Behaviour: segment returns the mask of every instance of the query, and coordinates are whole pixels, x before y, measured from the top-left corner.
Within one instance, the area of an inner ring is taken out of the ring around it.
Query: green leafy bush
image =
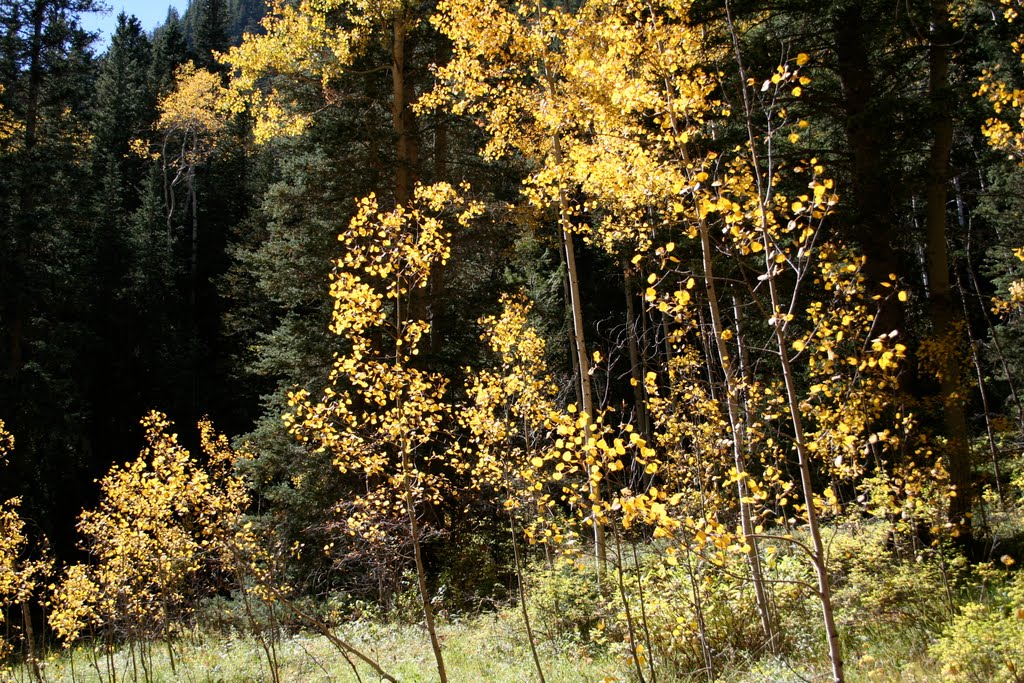
[[[1024,682],[1024,574],[1018,574],[993,592],[988,601],[967,603],[943,632],[942,636],[930,649],[930,654],[941,663],[944,675],[948,680],[972,683]]]

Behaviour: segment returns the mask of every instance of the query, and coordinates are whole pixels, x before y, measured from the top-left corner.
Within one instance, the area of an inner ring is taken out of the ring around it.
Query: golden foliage
[[[218,56],[232,71],[232,87],[255,117],[254,132],[257,143],[265,142],[277,136],[298,135],[308,127],[314,114],[293,94],[295,85],[311,86],[319,90],[324,102],[329,104],[337,98],[338,80],[346,74],[354,59],[363,54],[372,41],[395,30],[404,31],[413,25],[413,4],[396,0],[301,0],[296,3],[274,0],[261,22],[261,33],[246,34],[241,44]]]
[[[236,98],[231,91],[223,87],[219,75],[196,67],[191,61],[175,69],[175,88],[160,100],[158,107],[159,116],[153,128],[164,135],[163,154],[167,155],[168,143],[173,140],[180,144],[180,152],[171,158],[176,166],[192,166],[205,162],[217,147],[219,137],[225,130],[233,114],[240,109]],[[133,150],[139,152],[139,142],[133,142]]]
[[[983,97],[989,102],[995,115],[987,119],[981,130],[991,146],[1007,153],[1010,158],[1015,158],[1024,165],[1024,90],[1014,87],[1001,77],[1001,65],[997,65],[990,69],[984,69],[979,79],[980,84],[978,90],[974,93],[975,97]],[[1022,6],[1021,0],[1000,0],[1005,7],[1003,15],[1009,24],[1017,19]],[[1018,37],[1010,46],[1024,64],[1024,37]]]
[[[30,543],[25,531],[25,523],[17,512],[22,502],[20,498],[14,498],[0,504],[0,627],[4,627],[4,615],[8,607],[15,605],[21,605],[31,600],[39,584],[52,570],[52,560],[44,553],[38,560],[25,557]],[[4,422],[0,419],[0,466],[14,446],[14,437],[6,431]],[[0,661],[11,651],[11,646],[4,638],[0,638]]]
[[[426,285],[432,265],[445,263],[450,253],[450,225],[466,226],[483,208],[463,198],[461,191],[445,183],[417,187],[411,204],[382,212],[374,195],[363,198],[347,230],[338,237],[346,246],[330,284],[335,306],[330,330],[349,341],[349,351],[338,355],[329,377],[330,384],[317,401],[305,390],[290,394],[292,411],[283,418],[294,435],[308,446],[330,452],[340,472],[357,474],[366,481],[365,493],[352,502],[356,511],[348,519],[349,532],[373,541],[383,541],[392,525],[386,522],[409,507],[406,494],[418,501],[436,501],[446,493],[443,471],[448,459],[441,442],[451,408],[446,399],[447,378],[415,367],[414,360],[430,324],[414,318],[412,297]]]
[[[164,415],[153,411],[142,420],[147,444],[136,460],[114,468],[101,480],[101,501],[96,509],[82,513],[78,526],[91,562],[69,566],[59,586],[55,585],[49,621],[56,634],[69,645],[87,631],[132,638],[166,638],[187,619],[197,597],[210,587],[215,571],[233,569],[240,548],[257,542],[241,519],[249,503],[249,493],[240,477],[233,472],[234,460],[241,455],[229,449],[225,438],[216,435],[207,419],[199,424],[206,464],[202,466],[169,430],[173,427]]]
[[[7,109],[0,105],[0,144],[2,144],[18,135],[23,130],[23,126]],[[4,86],[0,84],[0,94],[4,93]]]

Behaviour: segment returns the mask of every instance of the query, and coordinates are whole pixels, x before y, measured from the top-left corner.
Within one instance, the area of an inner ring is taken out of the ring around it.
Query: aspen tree
[[[442,24],[455,41],[455,59],[439,73],[457,109],[477,116],[492,137],[485,153],[494,156],[515,149],[539,161],[527,184],[529,198],[558,203],[560,188],[573,187],[586,199],[576,214],[589,213],[585,236],[610,251],[625,243],[636,249],[633,263],[651,269],[644,299],[678,329],[667,334],[675,352],[664,391],[655,373],[644,378],[660,446],[681,441],[694,447],[697,476],[722,443],[731,451],[741,524],[733,536],[710,516],[720,501],[700,491],[710,517],[696,524],[674,516],[684,502],[684,490],[627,492],[613,502],[623,510],[623,524],[643,520],[656,525],[656,534],[734,549],[747,557],[766,640],[775,638],[756,541],[767,533],[753,515],[791,507],[808,526],[811,542],[804,546],[815,571],[834,679],[842,680],[843,674],[819,523],[820,512],[839,509],[834,489],[815,492],[811,478],[812,457],[839,481],[854,483],[865,473],[864,445],[896,441],[891,430],[877,430],[904,348],[873,328],[874,314],[860,278],[862,260],[840,245],[823,243],[821,225],[838,198],[816,159],[785,171],[809,189],[791,198],[780,192],[782,169],[773,156],[761,156],[760,146],[784,137],[798,140],[806,124],[788,119],[781,101],[798,97],[811,80],[801,69],[810,59],[804,54],[785,60],[762,83],[746,76],[733,24],[724,20],[701,33],[690,27],[688,2],[586,2],[570,14],[529,4],[451,2],[441,5]],[[726,61],[741,74],[742,102],[739,124],[749,132],[746,144],[723,150],[714,140],[716,119],[732,116],[731,107],[712,94],[729,85],[701,65]],[[765,312],[756,325],[768,335],[769,349],[757,359],[779,369],[778,379],[757,381],[750,371],[746,307]],[[705,407],[694,420],[673,403],[698,400],[693,381],[702,362],[711,366]],[[666,453],[644,452],[639,458],[666,483],[675,481]],[[681,235],[695,244],[697,267],[688,272],[681,265],[682,249],[665,235]],[[810,395],[800,395],[793,360],[809,361],[814,382]],[[757,275],[748,292],[718,274],[723,266]],[[557,92],[543,63],[545,45],[558,45]],[[797,482],[787,481],[786,443],[794,449],[799,459]],[[706,37],[715,31],[734,42],[734,50],[707,44]],[[707,308],[708,330],[690,326],[698,306]],[[753,117],[768,122],[768,130],[753,131]],[[754,477],[747,464],[756,457],[761,477]],[[558,131],[561,153],[551,144],[550,130]]]
[[[310,125],[316,113],[304,107],[282,87],[264,85],[267,76],[280,76],[316,86],[328,106],[340,96],[345,78],[365,73],[353,64],[368,53],[376,42],[384,44],[389,60],[369,68],[371,72],[387,71],[391,78],[391,116],[395,137],[394,202],[400,205],[412,200],[419,162],[419,147],[412,108],[416,88],[410,69],[411,35],[422,18],[420,2],[395,0],[302,0],[296,4],[275,0],[261,23],[261,34],[247,34],[240,46],[230,48],[221,58],[232,71],[232,88],[244,94],[255,119],[256,141],[265,141],[275,136],[298,134]]]
[[[531,306],[522,296],[502,297],[502,309],[498,315],[485,317],[479,322],[484,330],[481,338],[498,357],[497,369],[476,371],[471,377],[467,393],[473,400],[460,411],[460,419],[472,436],[468,455],[474,487],[492,491],[508,514],[518,581],[520,606],[535,668],[542,683],[545,678],[536,648],[528,611],[525,577],[518,548],[519,524],[526,522],[526,534],[531,543],[543,543],[551,567],[553,550],[558,549],[565,539],[565,531],[550,519],[551,496],[544,491],[543,476],[539,476],[549,435],[549,426],[557,414],[554,402],[557,389],[546,369],[544,340],[528,322]]]
[[[458,0],[440,3],[432,22],[454,42],[453,59],[438,71],[439,86],[421,101],[421,107],[436,107],[447,101],[455,113],[480,116],[490,138],[483,155],[496,159],[514,151],[527,155],[536,169],[527,182],[526,195],[537,207],[553,207],[557,215],[562,256],[566,271],[566,302],[571,326],[570,341],[581,418],[593,421],[597,413],[591,381],[591,359],[587,347],[574,238],[583,227],[577,224],[581,207],[569,197],[575,188],[567,182],[571,156],[581,123],[572,93],[566,90],[565,74],[570,62],[562,44],[574,29],[584,26],[571,10],[560,3],[550,6],[540,3],[471,2]],[[588,496],[595,511],[591,518],[599,578],[607,561],[605,532],[599,511],[606,506],[599,482],[595,482]],[[584,435],[599,429],[592,421],[583,427]]]
[[[290,430],[305,445],[330,452],[339,471],[363,478],[366,492],[351,502],[354,510],[347,520],[348,532],[370,540],[382,540],[388,535],[388,520],[403,514],[415,565],[421,608],[441,681],[448,680],[436,628],[421,547],[423,507],[440,501],[450,489],[443,470],[449,455],[444,432],[452,407],[446,402],[447,380],[438,374],[417,368],[414,362],[430,324],[411,316],[411,298],[427,285],[433,264],[446,262],[450,254],[450,223],[464,227],[483,210],[479,204],[465,200],[453,186],[442,183],[417,187],[411,202],[383,212],[374,194],[360,200],[356,216],[339,238],[346,246],[331,282],[334,310],[331,330],[348,341],[349,349],[336,357],[324,394],[315,398],[303,389],[289,395],[293,411],[283,417]]]
[[[190,305],[195,308],[198,283],[200,237],[198,191],[196,176],[198,168],[208,162],[218,146],[220,136],[225,130],[238,105],[221,83],[218,75],[196,67],[190,62],[175,70],[174,90],[162,97],[158,104],[159,116],[152,129],[163,137],[151,146],[160,150],[149,152],[147,142],[139,139],[132,144],[136,152],[157,159],[162,166],[168,235],[172,234],[177,211],[177,188],[183,185],[186,193],[185,215],[190,216],[190,270],[191,280]]]
[[[455,59],[439,73],[458,110],[481,116],[493,138],[485,153],[498,156],[511,146],[537,159],[540,167],[528,181],[531,199],[556,202],[564,236],[573,225],[566,218],[585,212],[587,206],[568,206],[566,190],[576,185],[610,217],[594,228],[593,240],[610,250],[629,243],[641,256],[650,246],[653,226],[642,216],[652,197],[661,198],[691,187],[698,172],[687,156],[686,146],[705,115],[717,106],[706,99],[714,83],[697,66],[701,41],[685,27],[686,7],[659,2],[657,10],[641,3],[588,2],[575,13],[560,9],[553,10],[525,3],[505,10],[500,3],[488,3],[483,12],[477,3],[443,3],[440,25],[456,43]],[[736,373],[721,339],[725,327],[720,315],[707,225],[703,222],[706,285],[721,363],[726,377],[742,520],[756,595],[766,639],[772,641],[771,621],[756,550],[744,472],[745,446],[741,440]],[[663,132],[653,136],[638,113],[653,109],[666,112],[653,120]],[[583,378],[588,374],[587,359],[578,335],[576,354]],[[584,380],[584,405],[589,383]]]
[[[24,619],[24,637],[27,650],[28,661],[37,680],[42,680],[35,650],[35,637],[29,612],[29,605],[39,584],[52,571],[52,560],[45,554],[35,559],[28,558],[29,539],[25,531],[25,523],[18,511],[21,504],[21,498],[14,498],[0,503],[0,627],[6,627],[4,617],[9,607],[16,606],[20,608]],[[0,466],[4,465],[6,456],[14,447],[14,437],[6,431],[4,421],[0,419]],[[13,648],[4,638],[0,637],[0,663],[10,654]]]

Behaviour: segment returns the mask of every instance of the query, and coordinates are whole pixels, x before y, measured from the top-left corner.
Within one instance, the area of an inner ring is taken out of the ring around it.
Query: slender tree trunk
[[[624,284],[626,307],[626,333],[630,364],[630,372],[633,394],[635,418],[641,434],[647,442],[651,442],[651,430],[646,405],[644,383],[644,377],[638,339],[638,332],[640,325],[636,311],[635,300],[636,284],[628,262],[624,267]]]
[[[396,12],[393,22],[392,37],[392,121],[396,139],[395,200],[397,205],[405,205],[412,197],[418,165],[418,143],[415,133],[415,118],[411,108],[411,100],[414,95],[413,84],[407,69],[407,60],[409,19],[404,12]]]
[[[868,53],[865,32],[870,30],[864,18],[862,4],[854,2],[846,4],[838,16],[833,30],[837,72],[842,85],[846,137],[851,163],[852,226],[848,233],[859,245],[866,259],[863,271],[870,284],[881,292],[880,283],[889,283],[889,274],[903,272],[890,243],[893,237],[894,196],[883,153],[889,146],[884,117],[875,112],[875,101],[879,94]],[[882,297],[876,324],[880,332],[905,329],[904,307],[893,297]]]
[[[446,282],[446,264],[438,262],[431,269],[429,285],[430,295],[427,314],[430,323],[429,342],[431,354],[436,357],[442,351],[444,340],[442,332],[439,328],[447,313],[445,304]],[[433,150],[434,182],[447,181],[449,176],[448,163],[449,146],[448,141],[448,119],[443,113],[439,113],[435,125]]]
[[[714,270],[713,252],[709,227],[699,207],[695,206],[698,223],[698,233],[701,243],[704,286],[711,320],[711,334],[725,386],[725,398],[729,426],[732,433],[732,450],[737,479],[737,488],[741,526],[746,548],[746,558],[755,594],[755,599],[762,630],[769,648],[774,651],[776,647],[773,622],[765,585],[749,502],[749,492],[746,480],[746,450],[745,431],[740,415],[739,406],[740,392],[737,380],[737,372],[723,334],[726,330],[721,314]],[[667,75],[664,81],[665,102],[671,128],[676,136],[680,137],[683,131],[673,103],[673,89]],[[679,145],[680,160],[685,168],[690,166],[689,152],[685,145]],[[714,383],[709,367],[709,380],[713,391]]]
[[[753,114],[738,36],[732,20],[730,5],[727,0],[725,7],[738,71],[743,102],[749,155],[759,201],[758,216],[761,239],[764,245],[765,271],[773,317],[770,322],[777,347],[795,441],[802,489],[813,550],[811,558],[817,581],[818,594],[821,607],[834,683],[844,683],[844,665],[841,645],[832,607],[830,582],[827,571],[826,558],[817,512],[814,502],[814,491],[810,468],[810,455],[805,439],[799,397],[788,353],[785,316],[774,273],[776,265],[771,250],[766,247],[772,243],[765,204],[768,200],[766,181],[760,163],[757,141],[753,126]]]
[[[926,253],[928,284],[929,313],[933,337],[945,348],[938,371],[946,439],[946,456],[951,484],[955,490],[949,504],[948,517],[965,542],[970,539],[970,515],[974,493],[972,481],[968,432],[961,386],[961,373],[959,351],[962,342],[950,282],[950,267],[947,248],[947,218],[946,209],[950,176],[949,166],[953,140],[953,124],[951,111],[953,94],[948,82],[950,42],[949,9],[946,0],[931,0],[932,21],[929,54],[929,98],[932,111],[932,146],[928,165],[926,219]]]
[[[547,683],[536,647],[527,606],[524,573],[519,551],[514,513],[511,507],[508,511],[510,522],[510,529],[513,552],[514,566],[516,573],[520,606],[531,654],[540,683]]]
[[[402,476],[406,507],[417,575],[418,586],[425,623],[435,660],[440,683],[447,683],[447,676],[440,643],[436,631],[433,611],[430,601],[426,578],[426,572],[419,540],[419,526],[415,506],[415,498],[411,483],[412,471],[411,457],[407,445],[403,441],[402,448]]]
[[[725,400],[729,424],[733,435],[732,448],[737,480],[741,527],[747,549],[746,554],[762,629],[771,650],[775,649],[775,638],[769,602],[767,596],[749,501],[749,490],[746,479],[746,455],[748,447],[744,423],[740,413],[740,390],[737,378],[737,370],[723,335],[726,329],[720,311],[714,272],[713,257],[709,226],[701,219],[699,229],[703,259],[705,287],[712,324],[712,332],[725,385]]]
[[[21,605],[22,616],[25,629],[25,639],[27,650],[27,659],[30,665],[34,677],[40,683],[44,682],[39,664],[36,648],[35,636],[29,603],[25,600]]]
[[[647,683],[642,666],[640,646],[631,609],[629,596],[626,591],[623,576],[624,571],[623,566],[621,541],[617,529],[613,526],[613,536],[616,547],[616,568],[615,577],[623,607],[623,613],[625,617],[632,661],[639,683]],[[653,681],[653,662],[651,662],[652,679]],[[653,652],[648,652],[648,658],[653,656]]]
[[[1000,454],[991,419],[992,415],[978,347],[981,342],[975,339],[969,324],[965,326],[972,364],[975,369],[978,390],[982,405],[988,443],[992,461],[997,494],[1002,508],[1006,509],[1006,501],[1001,482]],[[962,194],[959,177],[953,177],[953,183],[956,193],[957,216],[960,230],[967,235],[966,256],[966,267],[972,268],[970,253],[970,220],[967,215],[967,207]],[[957,292],[965,322],[971,318],[968,306],[968,297],[958,271],[954,269]],[[983,310],[982,315],[987,320],[987,312]]]
[[[568,305],[571,315],[573,348],[578,372],[579,394],[583,400],[579,407],[592,421],[595,416],[589,360],[586,349],[584,326],[578,271],[576,261],[574,243],[571,227],[570,208],[565,189],[559,187],[559,225],[563,251],[565,259],[569,298]],[[604,528],[596,512],[591,517],[593,528],[598,577],[599,583],[607,561],[607,551]],[[556,165],[561,166],[564,162],[560,139],[555,134],[552,138],[552,151]],[[599,484],[594,484],[591,478],[590,491],[591,504],[596,508],[600,506],[602,498]]]

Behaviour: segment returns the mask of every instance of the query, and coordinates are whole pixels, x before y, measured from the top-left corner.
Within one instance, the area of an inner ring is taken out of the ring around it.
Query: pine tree
[[[98,297],[96,272],[99,255],[92,228],[90,196],[94,187],[84,106],[92,89],[93,73],[90,37],[78,26],[78,13],[94,9],[91,0],[21,0],[0,4],[0,20],[5,30],[1,56],[5,104],[18,122],[17,142],[0,165],[0,375],[0,404],[21,445],[12,462],[13,477],[5,478],[3,487],[34,492],[26,501],[27,513],[40,521],[58,547],[67,540],[67,514],[74,506],[72,492],[78,489],[92,462],[94,392],[101,381],[94,357],[97,340],[92,308]]]
[[[226,0],[199,0],[198,5],[189,8],[196,10],[192,43],[198,65],[207,70],[217,71],[223,68],[214,56],[214,52],[223,52],[229,45],[229,37],[228,33],[230,22],[229,11]]]

